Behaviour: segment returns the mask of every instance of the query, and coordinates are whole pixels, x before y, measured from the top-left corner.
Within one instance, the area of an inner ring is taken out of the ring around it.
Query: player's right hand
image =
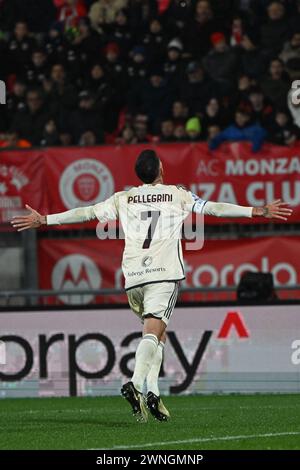
[[[28,215],[24,216],[14,216],[11,222],[12,226],[17,229],[18,232],[23,231],[28,229],[37,228],[41,227],[42,225],[46,224],[46,216],[44,216],[40,214],[35,210],[28,205],[24,206],[31,212]]]

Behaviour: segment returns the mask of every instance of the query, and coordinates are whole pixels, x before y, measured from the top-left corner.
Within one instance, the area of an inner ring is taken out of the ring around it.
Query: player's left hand
[[[278,199],[268,204],[263,207],[263,216],[270,219],[280,219],[286,221],[287,221],[288,217],[292,214],[293,210],[287,207],[289,205],[286,203],[281,201],[281,199]]]

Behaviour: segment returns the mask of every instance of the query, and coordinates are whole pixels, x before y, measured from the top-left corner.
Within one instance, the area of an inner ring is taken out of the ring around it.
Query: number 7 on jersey
[[[147,235],[145,239],[142,247],[143,249],[147,249],[149,248],[152,241],[152,238],[156,229],[158,221],[160,215],[160,211],[142,211],[141,214],[141,221],[142,219],[144,221],[151,217],[151,221],[148,230]]]

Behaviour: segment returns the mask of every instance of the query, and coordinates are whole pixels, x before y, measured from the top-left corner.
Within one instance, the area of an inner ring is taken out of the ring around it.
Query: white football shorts
[[[143,320],[148,317],[152,317],[160,319],[167,325],[173,312],[178,296],[178,282],[160,282],[156,283],[150,283],[140,287],[134,287],[128,290],[127,293],[129,304],[133,312],[139,316],[143,322]]]

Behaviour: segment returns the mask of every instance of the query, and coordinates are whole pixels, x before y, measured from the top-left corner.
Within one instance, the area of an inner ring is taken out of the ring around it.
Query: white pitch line
[[[164,441],[160,442],[144,443],[136,445],[122,446],[115,446],[109,449],[98,449],[94,448],[88,450],[113,450],[118,449],[122,450],[131,449],[142,449],[146,447],[163,446],[171,445],[176,444],[185,444],[200,443],[218,441],[229,441],[249,439],[257,438],[276,437],[295,435],[300,435],[300,431],[298,432],[291,432],[271,433],[259,434],[245,435],[229,436],[225,436],[202,438],[197,438],[182,440]]]

